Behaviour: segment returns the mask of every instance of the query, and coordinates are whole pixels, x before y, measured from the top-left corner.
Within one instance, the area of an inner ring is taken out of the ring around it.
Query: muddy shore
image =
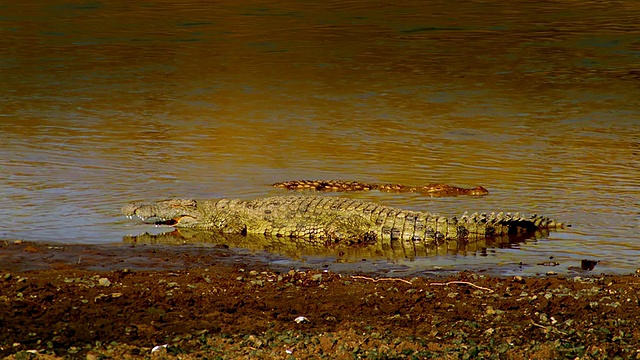
[[[634,274],[623,276],[596,275],[596,271],[573,277],[548,276],[504,277],[462,272],[453,276],[426,278],[394,278],[360,274],[339,274],[327,271],[274,268],[247,258],[228,262],[231,250],[223,248],[198,249],[193,247],[57,245],[18,241],[2,241],[0,247],[0,356],[12,359],[59,358],[101,359],[114,358],[318,358],[322,359],[365,358],[476,358],[521,359],[578,358],[583,359],[640,358],[640,279]]]

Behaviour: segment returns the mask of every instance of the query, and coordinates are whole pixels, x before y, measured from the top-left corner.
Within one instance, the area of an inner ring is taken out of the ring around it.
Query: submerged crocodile
[[[253,200],[229,199],[199,201],[188,199],[178,199],[147,203],[132,203],[124,206],[121,211],[130,218],[137,216],[146,222],[182,228],[216,231],[222,233],[247,235],[251,234],[302,239],[304,243],[317,245],[346,244],[389,244],[394,241],[410,243],[442,243],[450,240],[465,241],[498,237],[516,237],[520,239],[538,236],[542,233],[565,227],[562,223],[537,215],[527,217],[516,214],[475,214],[449,218],[425,212],[398,209],[370,202],[347,198],[319,196],[284,196],[260,198]]]
[[[452,186],[445,184],[429,184],[422,186],[413,187],[400,184],[387,184],[365,183],[354,181],[330,180],[296,180],[292,181],[280,182],[272,184],[273,187],[283,188],[291,190],[341,191],[359,191],[378,190],[384,192],[412,192],[421,193],[433,197],[457,196],[461,195],[478,196],[483,196],[489,194],[488,190],[481,186],[473,188],[463,188]]]

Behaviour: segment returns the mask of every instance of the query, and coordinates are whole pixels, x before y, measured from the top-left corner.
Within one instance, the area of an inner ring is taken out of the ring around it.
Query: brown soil
[[[223,261],[231,251],[227,249],[198,249],[193,247],[57,246],[17,241],[0,244],[0,356],[17,359],[66,357],[92,359],[115,358],[322,358],[329,359],[376,358],[498,358],[503,359],[596,358],[640,358],[640,278],[632,276],[553,277],[491,277],[465,272],[449,278],[415,278],[409,279],[373,278],[319,271],[274,271],[266,265]]]

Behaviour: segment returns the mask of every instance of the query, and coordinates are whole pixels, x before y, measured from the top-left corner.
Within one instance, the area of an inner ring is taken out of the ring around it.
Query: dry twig
[[[450,282],[442,283],[429,283],[430,286],[437,286],[435,285],[442,286],[447,286],[451,284],[460,284],[469,285],[479,289],[488,291],[493,292],[494,292],[494,290],[484,287],[479,286],[469,282],[463,281],[448,281]]]
[[[546,326],[539,324],[535,323],[532,319],[531,321],[534,326],[536,326],[542,328],[547,331],[556,332],[563,335],[567,335],[567,333],[560,330],[552,326]]]
[[[378,278],[378,279],[362,276],[350,276],[354,279],[363,279],[368,280],[373,282],[384,281],[400,281],[411,285],[413,284],[409,281],[404,279],[398,278]]]

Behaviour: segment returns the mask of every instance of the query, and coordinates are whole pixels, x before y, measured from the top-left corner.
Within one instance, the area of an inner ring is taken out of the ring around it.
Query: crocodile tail
[[[502,213],[497,214],[493,213],[488,214],[484,213],[479,214],[475,213],[469,216],[465,213],[458,222],[472,234],[491,236],[497,236],[508,235],[521,236],[538,231],[560,229],[569,226],[544,216],[536,215],[526,216],[518,214]]]

